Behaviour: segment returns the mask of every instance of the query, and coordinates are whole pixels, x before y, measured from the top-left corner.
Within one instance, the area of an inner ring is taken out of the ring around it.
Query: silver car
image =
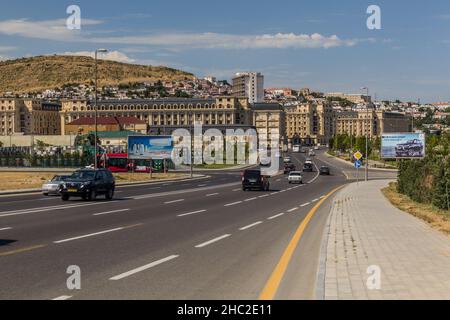
[[[66,176],[58,175],[54,177],[53,178],[53,179],[42,185],[42,193],[47,196],[52,195],[59,195],[60,193],[62,183],[70,176]]]
[[[301,172],[294,171],[289,174],[288,179],[289,184],[297,183],[302,184],[303,184],[303,177]]]

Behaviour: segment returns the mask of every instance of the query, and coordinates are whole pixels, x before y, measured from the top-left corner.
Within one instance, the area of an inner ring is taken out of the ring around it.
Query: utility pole
[[[369,97],[369,88],[367,87],[363,87],[362,90],[366,90],[366,97],[367,101],[366,112],[366,147],[365,158],[366,162],[365,167],[365,181],[367,182],[369,179],[369,132],[371,125],[370,126],[369,113],[369,104],[370,106]]]
[[[94,69],[95,77],[95,85],[94,89],[95,89],[94,100],[94,104],[95,132],[95,137],[94,146],[95,144],[94,158],[95,162],[94,163],[94,168],[97,169],[98,167],[98,160],[97,156],[98,152],[98,142],[97,144],[98,136],[98,108],[97,104],[98,98],[98,53],[105,53],[108,51],[105,49],[98,49],[96,50],[95,51],[95,71]]]

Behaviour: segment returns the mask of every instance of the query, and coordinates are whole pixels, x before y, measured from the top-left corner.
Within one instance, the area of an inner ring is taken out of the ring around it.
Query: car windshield
[[[94,179],[95,175],[95,171],[78,171],[74,173],[73,173],[71,177],[70,177],[71,179],[82,180],[90,180]]]
[[[301,176],[301,174],[297,172],[296,173],[292,173],[289,175],[294,176]]]

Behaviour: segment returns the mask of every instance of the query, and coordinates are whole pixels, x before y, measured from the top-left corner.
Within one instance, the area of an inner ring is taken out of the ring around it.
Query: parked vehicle
[[[289,185],[290,184],[296,183],[303,184],[303,177],[301,172],[295,171],[291,171],[288,178]]]
[[[115,190],[115,179],[110,171],[106,169],[83,169],[75,172],[62,184],[61,195],[63,201],[67,201],[72,197],[80,197],[84,200],[88,200],[90,201],[95,200],[98,195],[104,195],[107,200],[111,200],[113,198]]]
[[[265,176],[261,173],[261,170],[249,169],[250,170],[245,170],[242,174],[242,187],[243,191],[249,190],[252,189],[257,189],[263,191],[269,191],[270,187],[269,177]]]
[[[43,184],[42,189],[42,191],[43,195],[47,196],[52,195],[59,195],[61,191],[62,186],[63,182],[70,176],[56,175],[49,181]]]
[[[322,166],[320,169],[320,175],[331,175],[330,168],[326,166]]]

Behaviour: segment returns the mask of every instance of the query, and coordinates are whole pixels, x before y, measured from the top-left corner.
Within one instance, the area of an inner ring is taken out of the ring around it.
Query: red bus
[[[111,154],[106,154],[106,160],[104,156],[99,157],[99,162],[100,166],[108,169],[112,172],[120,173],[123,172],[129,172],[133,171],[133,165],[134,167],[134,172],[141,173],[150,173],[150,171],[153,167],[153,172],[158,172],[163,170],[163,162],[156,160],[128,160],[128,154],[124,153],[113,153]]]

